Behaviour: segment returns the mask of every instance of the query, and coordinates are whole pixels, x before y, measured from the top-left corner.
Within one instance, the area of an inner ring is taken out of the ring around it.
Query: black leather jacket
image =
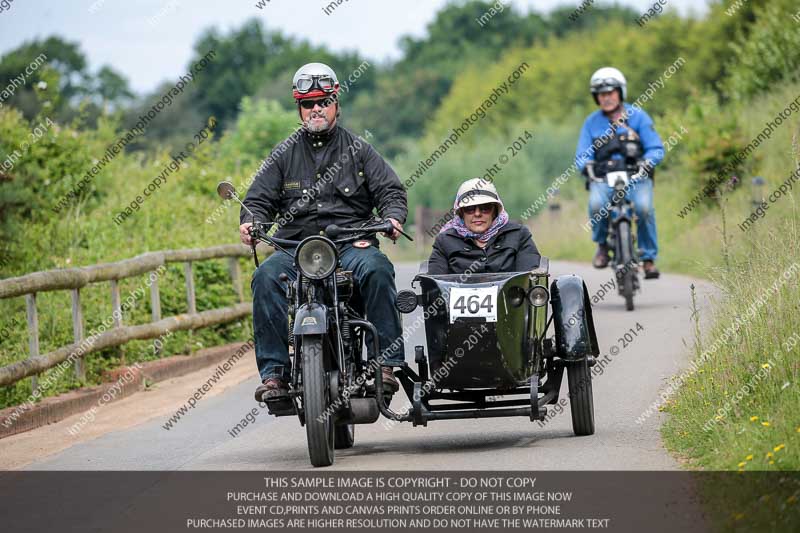
[[[304,130],[299,130],[277,146],[259,170],[243,202],[260,221],[278,223],[279,229],[275,236],[279,238],[297,240],[320,233],[330,224],[351,227],[369,223],[375,209],[381,218],[393,218],[404,224],[407,214],[407,195],[396,173],[369,143],[339,125],[335,125],[331,130],[323,134],[312,134]],[[251,222],[250,216],[242,209],[240,213],[240,223]]]
[[[452,228],[437,235],[428,264],[428,274],[461,274],[467,271],[474,273],[491,272],[518,272],[529,271],[538,267],[541,257],[528,228],[520,224],[509,221],[487,244],[484,248],[480,248],[472,238],[463,238]]]

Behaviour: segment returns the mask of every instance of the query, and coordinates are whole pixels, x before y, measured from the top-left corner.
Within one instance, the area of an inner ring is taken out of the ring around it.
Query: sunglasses
[[[485,204],[466,206],[461,208],[465,213],[469,214],[473,214],[478,209],[482,212],[487,213],[491,213],[494,209],[494,204],[490,203],[489,204]]]
[[[300,100],[299,105],[304,109],[309,110],[313,108],[318,105],[323,108],[325,108],[334,103],[334,99],[330,98],[326,98],[317,100],[308,99]]]

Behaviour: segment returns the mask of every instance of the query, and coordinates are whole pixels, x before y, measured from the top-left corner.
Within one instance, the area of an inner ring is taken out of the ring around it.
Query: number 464
[[[479,303],[480,296],[476,294],[468,297],[463,296],[459,296],[455,303],[454,302],[453,307],[463,313],[476,314],[481,309],[485,309],[490,314],[493,310],[492,296],[487,294]]]

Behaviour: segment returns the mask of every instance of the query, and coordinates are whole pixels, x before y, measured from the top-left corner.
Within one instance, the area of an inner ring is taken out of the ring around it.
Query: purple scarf
[[[501,205],[501,212],[493,221],[490,227],[482,233],[474,233],[467,228],[461,216],[455,214],[454,218],[445,224],[440,231],[441,234],[451,228],[455,229],[458,234],[463,238],[473,238],[485,244],[495,236],[501,228],[502,228],[508,223],[509,219],[508,214]],[[454,204],[454,213],[457,213],[457,209]]]

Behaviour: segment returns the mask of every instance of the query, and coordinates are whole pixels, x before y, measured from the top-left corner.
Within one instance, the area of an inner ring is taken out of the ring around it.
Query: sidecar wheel
[[[346,449],[351,448],[354,444],[355,424],[344,424],[335,426],[335,449]]]
[[[573,430],[575,435],[582,436],[590,435],[594,434],[595,425],[594,420],[593,397],[591,375],[587,359],[577,362],[569,363],[567,368],[569,391]]]
[[[303,398],[309,455],[313,466],[317,467],[333,465],[334,460],[334,421],[331,413],[327,412],[329,405],[329,382],[324,366],[324,356],[321,336],[303,336],[301,347],[302,356]]]

